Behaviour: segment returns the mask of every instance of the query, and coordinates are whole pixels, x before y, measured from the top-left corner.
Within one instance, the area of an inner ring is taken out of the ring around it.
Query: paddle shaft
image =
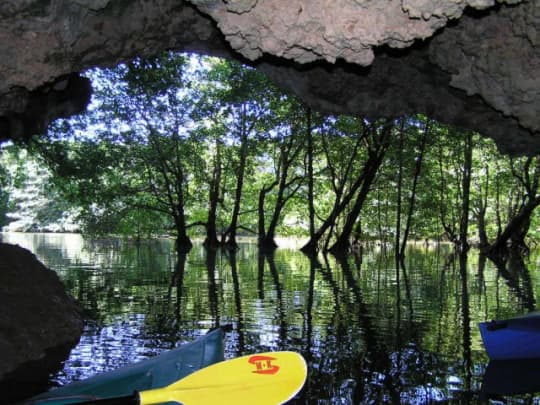
[[[140,397],[138,392],[134,392],[134,393],[128,396],[107,398],[88,401],[80,402],[74,405],[140,405]]]

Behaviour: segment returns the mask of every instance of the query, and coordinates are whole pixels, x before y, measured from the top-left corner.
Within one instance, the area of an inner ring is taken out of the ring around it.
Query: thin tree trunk
[[[518,214],[512,217],[512,218],[498,237],[485,251],[490,257],[506,251],[508,242],[514,238],[514,245],[519,241],[523,242],[523,239],[528,230],[532,213],[540,204],[540,196],[537,196],[531,200],[521,208]]]
[[[178,212],[174,217],[177,234],[176,243],[176,248],[178,252],[188,252],[192,247],[192,243],[190,239],[187,234],[187,229],[184,215],[183,211],[183,207],[179,207]]]
[[[396,265],[399,273],[399,265],[400,249],[399,249],[401,237],[401,218],[402,204],[403,172],[403,146],[404,142],[403,137],[404,124],[404,120],[402,118],[399,136],[398,166],[398,171],[396,211],[396,225],[394,247],[395,251]]]
[[[406,219],[406,223],[403,236],[403,240],[401,242],[400,256],[401,258],[405,257],[406,246],[408,239],[411,227],[412,219],[414,211],[416,199],[418,181],[421,173],[425,149],[428,137],[430,127],[429,122],[427,120],[421,140],[419,153],[416,158],[415,165],[415,169],[411,194],[409,201],[409,205]]]
[[[311,235],[309,240],[300,250],[307,254],[313,254],[317,252],[321,240],[327,231],[332,229],[336,223],[338,217],[347,207],[352,200],[356,192],[362,184],[363,180],[363,175],[359,175],[353,183],[347,193],[344,192],[344,188],[347,180],[349,178],[359,145],[367,137],[369,129],[364,126],[363,133],[358,138],[351,155],[344,178],[343,178],[339,187],[335,188],[335,200],[331,211],[327,218],[322,223],[318,229]]]
[[[484,187],[478,186],[479,190],[479,197],[476,208],[474,211],[476,219],[478,229],[478,233],[479,243],[480,249],[485,249],[489,244],[486,227],[486,216],[488,203],[489,189],[489,166],[485,165],[485,183]]]
[[[472,166],[472,152],[473,148],[472,135],[469,131],[466,135],[464,153],[464,160],[462,184],[462,189],[463,193],[462,198],[461,212],[459,236],[459,247],[462,252],[468,251],[469,247],[467,238],[468,232],[468,225],[470,202],[470,190]]]
[[[308,205],[309,227],[309,231],[310,239],[315,233],[315,220],[314,197],[313,157],[314,150],[313,145],[312,122],[312,111],[308,106],[307,111],[307,160],[308,194]]]
[[[446,185],[445,174],[443,169],[443,165],[442,146],[439,145],[438,161],[439,165],[440,184],[439,195],[439,210],[440,222],[448,239],[454,243],[457,243],[457,238],[455,224],[452,217],[450,223],[448,222],[446,204],[447,202],[445,197],[446,191]]]
[[[268,229],[264,232],[264,236],[259,241],[259,246],[265,248],[273,248],[277,247],[275,237],[277,226],[281,217],[282,211],[286,204],[294,195],[299,189],[301,178],[297,176],[289,181],[289,172],[290,168],[295,161],[302,149],[302,144],[295,145],[294,137],[290,137],[280,148],[280,162],[278,172],[278,177],[275,183],[278,187],[276,200],[268,226]],[[296,187],[292,187],[296,184]]]
[[[217,218],[217,208],[219,200],[219,192],[221,181],[221,142],[216,139],[216,156],[211,180],[209,189],[209,206],[206,230],[207,235],[203,245],[210,249],[218,248],[219,242],[217,235],[217,226],[216,222]]]
[[[235,249],[238,247],[236,239],[236,234],[238,226],[238,220],[240,211],[246,165],[248,148],[248,140],[247,133],[243,130],[241,141],[239,165],[237,173],[237,180],[235,194],[235,199],[230,224],[224,235],[227,239],[226,242],[227,246]]]
[[[268,242],[266,239],[266,231],[265,202],[266,196],[277,184],[277,180],[270,185],[271,186],[264,187],[259,191],[258,206],[258,246],[268,246]]]
[[[374,149],[370,150],[368,159],[365,163],[362,178],[361,186],[352,209],[347,216],[345,223],[341,232],[333,246],[329,249],[334,253],[341,251],[344,252],[349,248],[351,235],[355,224],[362,209],[365,201],[369,193],[370,189],[390,143],[390,137],[393,126],[386,123],[381,133],[375,136],[380,139],[375,139],[376,144]]]
[[[497,171],[496,178],[496,187],[495,185],[496,193],[496,197],[495,199],[496,203],[495,212],[496,216],[497,232],[497,238],[502,233],[502,229],[501,208],[501,180],[499,175],[500,171],[499,165],[498,162],[495,162],[496,170]]]

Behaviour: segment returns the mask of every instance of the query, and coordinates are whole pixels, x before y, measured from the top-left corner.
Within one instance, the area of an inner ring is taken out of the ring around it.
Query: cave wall
[[[44,132],[49,122],[58,116],[68,116],[84,109],[90,96],[89,83],[75,73],[94,66],[110,66],[137,56],[150,56],[166,49],[197,52],[242,59],[259,67],[283,87],[293,90],[308,103],[321,111],[360,114],[370,117],[395,116],[407,113],[426,113],[440,121],[475,130],[496,140],[502,151],[515,154],[540,154],[540,2],[511,0],[497,2],[493,0],[384,0],[290,0],[286,2],[271,0],[86,0],[6,0],[0,6],[0,139],[23,138]]]

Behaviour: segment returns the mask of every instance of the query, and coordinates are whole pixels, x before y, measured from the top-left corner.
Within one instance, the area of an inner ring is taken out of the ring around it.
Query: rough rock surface
[[[446,28],[442,34],[435,37],[430,45],[430,60],[434,63],[452,74],[450,85],[463,90],[469,95],[479,95],[490,105],[508,117],[515,117],[521,126],[535,132],[537,137],[540,130],[540,2],[532,1],[516,7],[502,7],[498,10],[489,12],[477,17],[462,18],[455,26]]]
[[[214,19],[223,33],[234,49],[250,60],[254,60],[266,54],[292,59],[300,63],[306,63],[321,59],[332,63],[341,58],[348,62],[365,66],[370,65],[374,58],[373,47],[387,45],[394,48],[402,48],[410,46],[417,39],[425,39],[431,37],[435,31],[445,26],[449,20],[459,18],[467,6],[482,9],[495,5],[495,0],[434,1],[416,0],[388,1],[358,0],[290,0],[286,2],[263,0],[189,0]],[[516,0],[512,3],[517,3],[522,0]]]
[[[257,66],[282,87],[292,89],[303,97],[314,108],[318,110],[356,114],[372,118],[384,116],[399,116],[405,114],[424,113],[433,119],[467,129],[475,130],[494,139],[503,151],[512,154],[540,153],[540,137],[519,125],[516,119],[504,116],[490,107],[478,96],[468,96],[463,92],[447,85],[452,76],[430,63],[427,49],[413,50],[401,55],[379,54],[370,69],[362,69],[346,64],[315,66],[300,71],[296,66],[287,67],[264,63]]]
[[[356,113],[373,117],[425,111],[440,120],[476,130],[495,139],[503,151],[519,154],[540,153],[540,2],[522,0],[383,0],[291,0],[284,2],[273,0],[87,0],[6,0],[0,5],[0,139],[23,137],[42,132],[53,117],[70,115],[82,109],[89,99],[88,82],[72,73],[94,66],[109,66],[138,56],[151,56],[164,49],[192,51],[250,59],[283,85],[294,90],[310,104],[326,111]]]
[[[12,372],[21,364],[43,358],[46,352],[59,346],[72,345],[78,342],[83,329],[82,312],[78,304],[71,298],[66,295],[64,287],[55,272],[48,269],[29,251],[18,246],[0,243],[0,351],[2,358],[0,365],[0,379],[7,373]]]
[[[219,55],[220,49],[226,49],[223,39],[210,20],[200,16],[197,10],[179,0],[128,0],[124,1],[102,0],[75,1],[67,0],[8,0],[0,2],[0,140],[8,138],[24,138],[43,131],[53,117],[66,116],[76,113],[84,108],[90,97],[85,80],[72,74],[94,66],[111,66],[138,56],[150,56],[166,49],[203,52],[210,52]]]

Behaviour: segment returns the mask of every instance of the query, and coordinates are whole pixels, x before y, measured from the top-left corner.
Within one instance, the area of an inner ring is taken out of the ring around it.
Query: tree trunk
[[[258,245],[262,247],[268,246],[268,241],[266,235],[266,226],[265,221],[266,223],[265,210],[265,204],[266,194],[272,190],[277,184],[277,182],[273,182],[270,186],[264,187],[259,191],[258,206]]]
[[[273,248],[278,247],[274,240],[277,226],[284,206],[287,199],[284,194],[287,187],[287,177],[289,166],[288,162],[284,161],[288,158],[284,157],[284,160],[282,164],[282,169],[280,176],[276,201],[268,227],[265,233],[264,238],[260,241],[259,246],[266,248]]]
[[[487,164],[484,169],[485,173],[485,185],[482,191],[482,186],[478,186],[479,190],[479,196],[474,213],[476,220],[478,231],[479,245],[480,249],[485,249],[489,244],[486,226],[486,216],[488,203],[489,189],[489,167]]]
[[[332,209],[330,213],[317,230],[312,233],[308,241],[301,249],[301,251],[309,255],[314,254],[318,251],[321,240],[327,231],[332,229],[336,222],[339,215],[343,212],[354,196],[356,192],[362,183],[362,176],[358,176],[351,186],[349,191],[344,196],[344,190],[345,184],[349,179],[351,170],[360,144],[367,136],[369,130],[365,126],[362,133],[358,137],[355,145],[350,157],[346,174],[342,180],[340,186],[334,189],[335,195],[335,200]],[[325,145],[323,136],[323,147]]]
[[[424,130],[420,144],[420,150],[415,162],[415,169],[411,194],[409,201],[409,205],[407,214],[405,227],[403,237],[399,254],[401,258],[405,257],[406,246],[408,239],[411,227],[412,219],[414,211],[416,199],[418,181],[421,173],[425,149],[430,128],[428,120],[424,129]]]
[[[494,242],[483,251],[491,258],[505,254],[508,249],[509,241],[517,248],[522,248],[526,245],[524,239],[530,226],[531,216],[536,207],[540,205],[540,196],[536,196],[534,199],[530,200],[524,205],[520,209],[519,213],[512,218],[501,233]]]
[[[219,190],[221,182],[221,152],[220,141],[216,139],[216,156],[211,180],[209,190],[209,206],[206,230],[206,238],[204,242],[204,247],[211,249],[216,249],[219,245],[219,241],[217,235],[217,226],[216,222],[217,218],[217,208],[219,200]]]
[[[342,198],[341,202],[334,204],[332,211],[310,238],[306,244],[301,249],[304,253],[309,254],[317,252],[319,244],[326,232],[333,227],[336,222],[338,217],[346,208],[351,201],[359,187],[361,186],[363,177],[359,176],[357,180],[348,193]]]
[[[187,234],[187,228],[185,219],[183,203],[183,198],[177,205],[175,211],[173,215],[177,234],[176,243],[176,247],[177,251],[185,253],[190,251],[193,245],[190,239]]]
[[[403,176],[403,146],[404,142],[403,137],[404,124],[404,120],[402,118],[401,122],[401,126],[399,135],[398,168],[397,194],[396,209],[396,226],[394,246],[395,252],[396,266],[398,273],[399,271],[400,246],[401,234],[401,224],[402,198]]]
[[[248,150],[248,139],[246,130],[242,128],[240,152],[239,166],[237,172],[237,178],[235,194],[235,198],[232,215],[231,216],[231,221],[224,235],[226,238],[226,245],[231,248],[235,249],[238,247],[236,239],[238,224],[238,220],[240,211],[242,195],[244,183],[245,172]]]
[[[193,245],[189,237],[185,234],[181,235],[179,234],[176,239],[175,243],[177,252],[186,253],[190,251]]]
[[[457,243],[457,236],[455,226],[455,221],[451,217],[449,222],[447,217],[448,215],[447,210],[445,205],[446,203],[445,195],[446,193],[446,179],[443,168],[444,167],[443,163],[442,146],[439,145],[438,162],[440,179],[439,184],[440,184],[439,193],[439,212],[440,222],[443,228],[447,238],[454,243]]]
[[[278,169],[275,182],[272,184],[271,188],[278,186],[276,201],[273,208],[271,217],[266,230],[264,229],[265,225],[265,221],[259,221],[259,247],[274,249],[277,245],[274,240],[276,231],[283,209],[288,201],[295,195],[298,190],[302,177],[296,176],[289,180],[289,169],[296,160],[300,152],[303,148],[303,144],[296,142],[294,137],[290,136],[289,138],[284,140],[280,147],[280,152]],[[264,212],[264,202],[265,196],[259,196],[259,218]]]
[[[313,166],[313,156],[314,150],[313,145],[312,122],[311,120],[312,116],[312,112],[310,108],[307,108],[307,168],[308,190],[308,206],[309,228],[309,236],[312,237],[315,233],[315,220],[314,197],[314,189]]]
[[[334,253],[341,251],[344,252],[349,248],[351,235],[358,217],[362,209],[367,196],[390,143],[390,138],[391,130],[393,126],[386,124],[380,135],[376,135],[378,139],[374,140],[375,144],[369,152],[369,157],[365,164],[363,169],[361,186],[352,209],[347,216],[345,223],[341,232],[333,246],[329,249]]]
[[[345,252],[350,246],[350,240],[355,224],[362,209],[378,170],[382,162],[386,148],[379,155],[367,161],[365,169],[366,169],[363,183],[353,207],[351,211],[347,216],[347,218],[342,230],[335,243],[330,249],[331,252],[335,253],[339,251]]]
[[[459,245],[460,251],[464,252],[469,249],[469,244],[467,239],[468,231],[468,225],[470,202],[470,190],[472,166],[472,153],[473,147],[472,138],[472,134],[468,132],[465,139],[464,160],[462,186],[463,197],[462,198],[461,212],[459,236]]]
[[[488,245],[489,247],[489,243],[487,235],[485,217],[486,212],[485,209],[483,209],[479,211],[477,217],[476,215],[476,220],[478,229],[479,245],[480,249],[485,249]]]

